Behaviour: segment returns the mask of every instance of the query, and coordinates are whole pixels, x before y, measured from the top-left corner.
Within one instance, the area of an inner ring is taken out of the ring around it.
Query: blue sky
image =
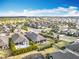
[[[15,16],[13,15],[20,16],[20,13],[23,17],[24,15],[27,16],[31,16],[29,15],[34,16],[32,15],[36,16],[34,15],[42,16],[40,15],[45,16],[51,16],[56,15],[54,16],[59,15],[57,16],[64,15],[69,15],[67,16],[72,15],[72,16],[77,15],[78,17],[79,13],[79,0],[0,0],[0,16],[9,16],[7,15],[11,16],[9,15],[13,16],[11,15]],[[72,12],[72,14],[69,14],[69,12]],[[64,9],[63,10],[63,11],[60,10]],[[56,10],[58,11],[55,11]]]

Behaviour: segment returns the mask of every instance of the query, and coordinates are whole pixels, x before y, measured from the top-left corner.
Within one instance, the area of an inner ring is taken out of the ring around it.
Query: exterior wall
[[[25,41],[20,43],[19,42],[16,46],[15,45],[16,49],[21,48],[25,48],[29,46],[29,43]]]

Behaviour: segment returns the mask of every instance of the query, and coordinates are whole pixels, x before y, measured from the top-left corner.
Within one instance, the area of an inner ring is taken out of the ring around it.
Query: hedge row
[[[28,52],[34,50],[38,49],[37,48],[37,46],[36,45],[32,45],[26,48],[18,49],[16,51],[12,51],[13,53],[13,55],[17,55]]]
[[[54,38],[52,36],[43,34],[44,33],[41,33],[39,34],[45,37]]]

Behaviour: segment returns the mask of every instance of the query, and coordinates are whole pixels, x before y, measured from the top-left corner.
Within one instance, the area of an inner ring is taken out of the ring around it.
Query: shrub
[[[30,45],[34,45],[34,44],[31,40],[29,43]]]
[[[62,50],[63,50],[66,48],[64,47],[59,48]]]
[[[10,32],[13,33],[14,31],[14,29],[10,29]]]
[[[16,49],[15,45],[12,40],[12,38],[9,38],[9,48],[13,51],[17,50]]]

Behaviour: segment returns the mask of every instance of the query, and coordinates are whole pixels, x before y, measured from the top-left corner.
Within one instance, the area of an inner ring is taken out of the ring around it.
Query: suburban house
[[[78,30],[73,29],[69,29],[69,31],[72,35],[73,34]]]
[[[65,34],[70,34],[71,35],[75,34],[77,30],[75,29],[68,29]]]
[[[79,31],[78,29],[75,33],[75,36],[79,36]]]
[[[2,34],[0,34],[0,49],[5,49],[9,48],[8,44],[9,42],[9,38],[6,36]]]
[[[56,51],[58,52],[48,54],[47,59],[79,59],[79,55],[77,55],[67,50],[65,51]]]
[[[75,43],[79,43],[79,39],[77,39],[73,42]]]
[[[79,29],[79,23],[77,23],[76,28]]]
[[[59,25],[59,31],[60,31],[64,32],[68,30],[68,25]]]
[[[54,38],[59,40],[59,35],[54,33],[53,35],[53,39]]]
[[[16,33],[12,35],[12,40],[15,44],[17,49],[18,48],[24,48],[29,46],[29,40],[24,36],[20,34],[16,34]]]
[[[14,33],[16,33],[20,34],[22,32],[20,28],[15,28]]]
[[[4,32],[6,32],[10,31],[9,27],[5,25],[4,24],[2,28]]]
[[[25,36],[30,39],[34,42],[37,43],[41,43],[46,42],[46,38],[45,38],[42,36],[33,32],[27,32],[26,31]]]

